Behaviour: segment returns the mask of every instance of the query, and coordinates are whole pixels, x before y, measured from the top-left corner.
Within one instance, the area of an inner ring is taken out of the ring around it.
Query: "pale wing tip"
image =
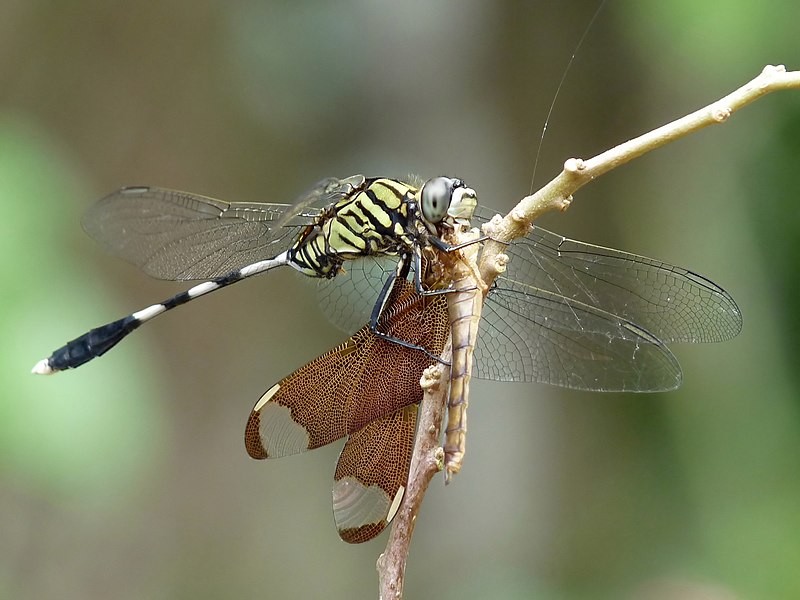
[[[32,374],[43,375],[48,375],[52,374],[56,372],[51,366],[48,359],[42,359],[34,365],[31,371]]]

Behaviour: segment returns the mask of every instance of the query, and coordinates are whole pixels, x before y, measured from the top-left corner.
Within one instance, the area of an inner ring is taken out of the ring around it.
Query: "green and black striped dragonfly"
[[[84,216],[83,227],[100,244],[158,279],[207,280],[171,298],[83,334],[35,365],[34,373],[46,374],[79,366],[107,351],[143,322],[205,294],[284,264],[322,281],[323,308],[334,323],[351,331],[370,321],[343,345],[295,372],[265,393],[252,412],[246,435],[247,450],[254,458],[275,457],[306,450],[349,435],[333,485],[335,514],[340,533],[346,541],[363,541],[378,534],[395,511],[406,482],[407,466],[392,470],[378,460],[367,475],[363,469],[379,447],[392,457],[411,428],[409,413],[421,396],[415,392],[421,372],[441,350],[439,331],[448,318],[441,292],[424,288],[423,255],[427,249],[449,254],[453,248],[441,240],[451,228],[484,222],[494,213],[476,206],[476,193],[459,180],[439,176],[419,186],[394,179],[355,177],[324,180],[292,204],[230,203],[192,194],[151,187],[124,188],[104,198]],[[586,244],[534,227],[529,235],[509,246],[510,264],[488,294],[475,349],[475,376],[494,380],[539,382],[595,391],[655,391],[673,389],[681,383],[681,369],[665,343],[722,341],[739,333],[742,315],[730,295],[711,281],[688,270],[624,252]],[[334,364],[346,364],[336,388],[323,385]],[[405,423],[404,433],[388,433],[391,424]],[[385,376],[387,364],[399,366]],[[415,283],[407,282],[413,269]]]
[[[126,187],[100,200],[83,218],[84,230],[110,252],[142,268],[147,274],[161,279],[206,281],[159,303],[92,330],[70,342],[33,367],[35,374],[48,374],[77,367],[105,353],[138,327],[159,315],[206,294],[280,266],[290,265],[308,277],[331,279],[341,272],[344,261],[369,256],[403,256],[421,262],[423,248],[433,245],[449,251],[437,234],[450,224],[470,219],[477,202],[475,192],[458,179],[437,177],[417,188],[396,180],[357,175],[344,179],[326,178],[291,205],[256,203],[229,203],[189,193],[153,187]],[[388,291],[388,284],[377,301],[372,328]],[[424,293],[417,277],[418,291]]]

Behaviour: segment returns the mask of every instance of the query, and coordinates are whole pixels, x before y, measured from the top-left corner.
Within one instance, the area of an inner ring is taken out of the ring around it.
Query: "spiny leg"
[[[390,342],[395,343],[407,348],[424,352],[428,357],[442,364],[449,365],[449,363],[443,360],[438,356],[433,354],[426,348],[412,343],[383,332],[378,329],[378,321],[383,311],[386,307],[386,303],[394,283],[397,278],[401,278],[406,279],[410,269],[410,257],[406,253],[401,259],[394,275],[388,277],[384,284],[372,311],[369,323],[370,331],[380,338]],[[418,272],[421,267],[416,267]]]

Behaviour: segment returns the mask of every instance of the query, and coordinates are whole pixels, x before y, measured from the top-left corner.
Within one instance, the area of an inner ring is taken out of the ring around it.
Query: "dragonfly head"
[[[470,220],[477,205],[477,196],[475,191],[467,186],[464,182],[458,179],[443,177],[437,177],[427,181],[420,190],[419,197],[419,203],[424,220],[428,223],[435,225],[440,223],[447,217],[458,223],[469,225]]]

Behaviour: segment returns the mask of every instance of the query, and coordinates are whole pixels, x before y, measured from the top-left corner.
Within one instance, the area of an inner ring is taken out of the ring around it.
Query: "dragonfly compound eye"
[[[430,223],[436,224],[441,222],[447,214],[453,191],[455,180],[444,177],[439,177],[428,180],[423,186],[421,192],[420,206],[424,219]]]

